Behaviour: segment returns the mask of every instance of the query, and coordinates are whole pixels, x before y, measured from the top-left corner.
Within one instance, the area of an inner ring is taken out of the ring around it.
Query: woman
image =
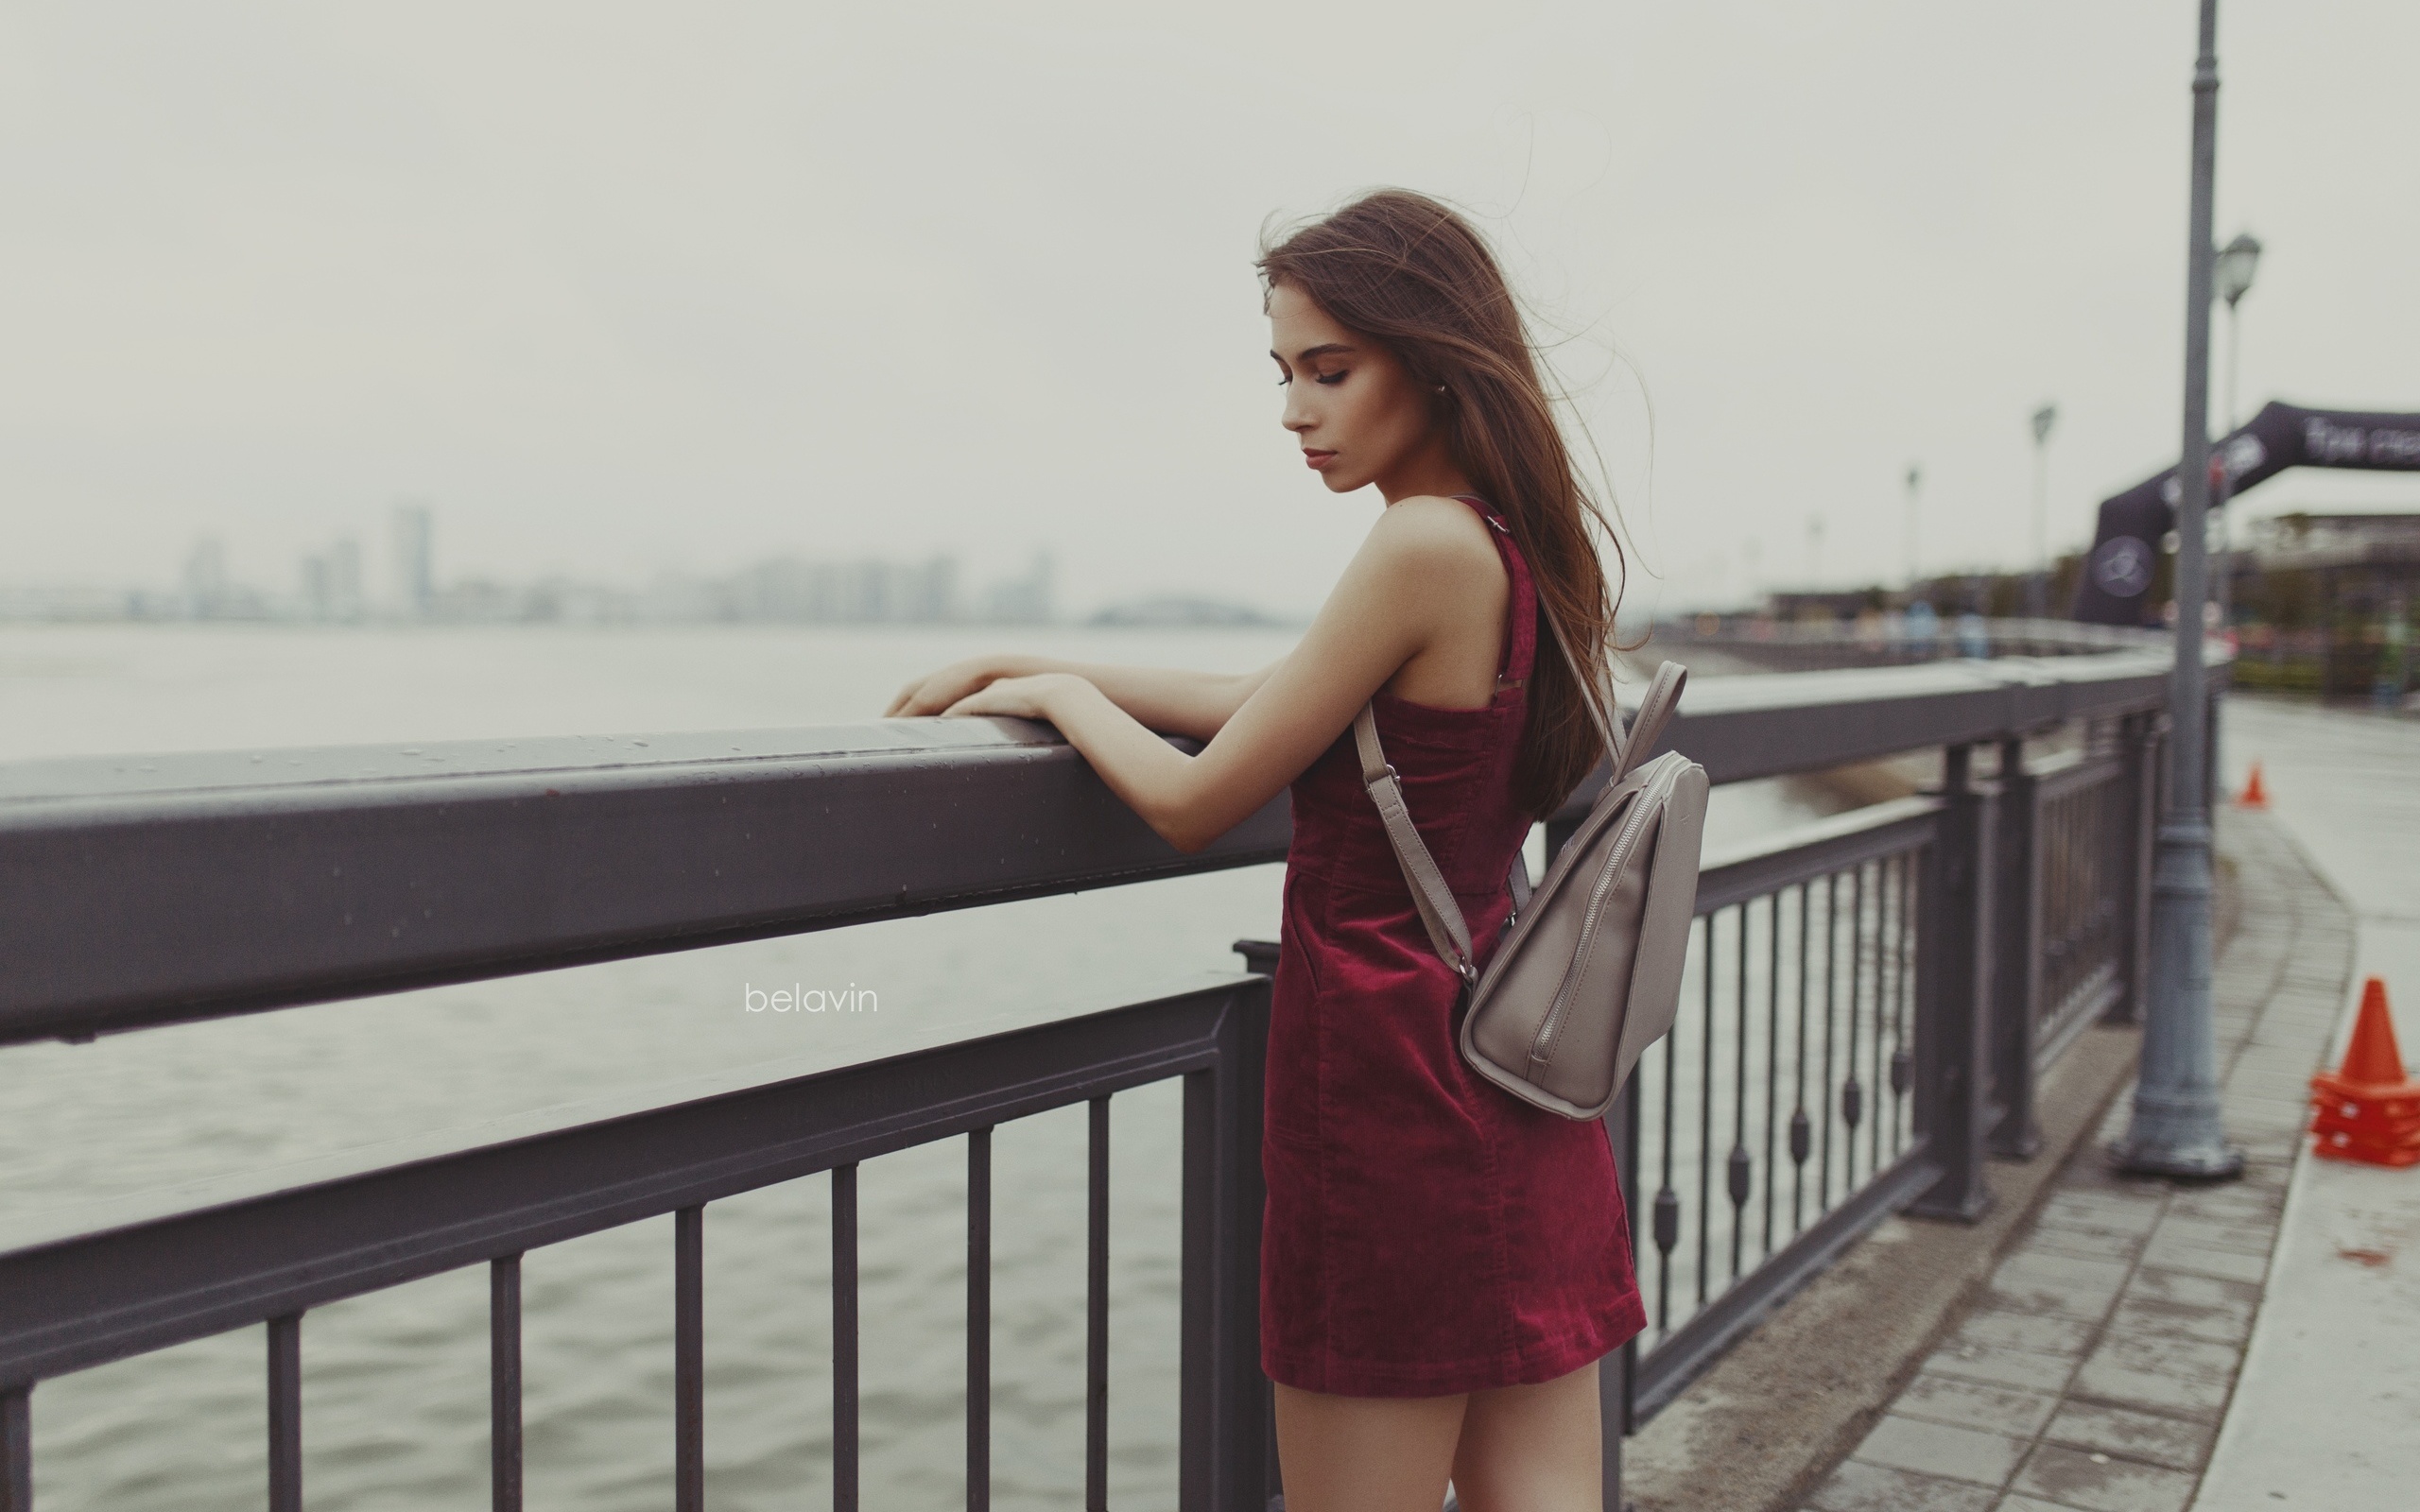
[[[1425,196],[1382,190],[1265,249],[1260,264],[1288,430],[1333,493],[1375,487],[1386,506],[1298,646],[1259,672],[1225,677],[1004,656],[958,662],[903,689],[887,714],[1011,715],[1050,721],[1124,800],[1179,850],[1198,851],[1290,785],[1293,819],[1270,1034],[1263,1157],[1268,1191],[1261,1265],[1262,1366],[1272,1381],[1288,1512],[1436,1512],[1449,1480],[1467,1512],[1579,1512],[1600,1504],[1599,1361],[1645,1325],[1604,1127],[1535,1108],[1478,1077],[1459,1056],[1460,979],[1434,953],[1361,776],[1350,722],[1374,698],[1379,733],[1423,837],[1462,904],[1484,970],[1511,909],[1506,877],[1532,822],[1553,812],[1604,754],[1555,632],[1601,688],[1614,602],[1582,517],[1604,519],[1578,483],[1507,284],[1482,242],[1456,214]],[[1163,730],[1207,741],[1190,757],[1162,740]]]

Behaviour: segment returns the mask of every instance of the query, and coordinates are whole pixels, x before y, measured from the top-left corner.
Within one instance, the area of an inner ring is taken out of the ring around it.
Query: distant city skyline
[[[227,540],[216,533],[198,535],[187,548],[177,586],[0,584],[0,620],[246,621],[316,624],[506,623],[756,623],[1052,625],[1069,622],[1057,601],[1055,558],[1038,549],[1023,570],[966,585],[958,554],[939,551],[909,561],[875,556],[821,557],[783,552],[717,575],[665,568],[642,583],[620,582],[557,573],[518,579],[479,572],[440,572],[438,514],[428,500],[394,503],[389,516],[386,593],[367,591],[361,542],[350,532],[301,556],[290,589],[246,580],[230,569]],[[1078,620],[1103,624],[1270,625],[1289,623],[1254,606],[1218,596],[1147,594],[1094,607]]]

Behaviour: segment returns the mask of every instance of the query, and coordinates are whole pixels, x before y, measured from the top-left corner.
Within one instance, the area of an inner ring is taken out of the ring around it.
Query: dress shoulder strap
[[[1501,646],[1495,684],[1497,691],[1526,687],[1533,667],[1536,644],[1536,601],[1533,580],[1508,524],[1494,506],[1477,495],[1456,495],[1458,499],[1478,510],[1493,530],[1499,556],[1506,565],[1511,591],[1508,602],[1506,633]]]

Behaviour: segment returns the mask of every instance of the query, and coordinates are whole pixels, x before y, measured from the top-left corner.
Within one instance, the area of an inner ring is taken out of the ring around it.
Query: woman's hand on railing
[[[1050,694],[1070,684],[1082,684],[1087,692],[1092,691],[1086,680],[1074,673],[1045,672],[1030,675],[999,677],[962,696],[940,712],[945,716],[998,715],[1049,720],[1046,707]]]
[[[910,717],[941,714],[964,698],[1009,676],[994,658],[976,657],[956,662],[905,685],[886,709],[882,717]]]

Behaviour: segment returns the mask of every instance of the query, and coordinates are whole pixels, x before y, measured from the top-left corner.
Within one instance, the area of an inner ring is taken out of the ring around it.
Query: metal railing
[[[1657,624],[1652,641],[1655,648],[1677,656],[1693,646],[1712,646],[1732,652],[1772,670],[1798,671],[1903,664],[1965,658],[2061,657],[2136,650],[2163,653],[2170,641],[2167,632],[2062,620],[1945,615],[1926,623],[1896,614],[1872,616],[1862,622],[1781,620],[1765,614],[1705,614]]]
[[[914,721],[819,730],[38,762],[0,765],[0,1044],[114,1032],[1280,860],[1288,832],[1285,795],[1197,855],[1167,848],[1045,727],[1019,721]],[[1927,747],[1945,752],[1940,791],[1805,827],[1705,867],[1681,1026],[1649,1057],[1605,1125],[1627,1179],[1651,1323],[1606,1373],[1608,1495],[1617,1493],[1620,1438],[1846,1245],[1894,1210],[1969,1218],[1985,1203],[1984,1143],[2029,1125],[2031,1069],[2075,1021],[2137,999],[2147,849],[2094,849],[2095,803],[2142,816],[2167,659],[2132,649],[2085,657],[1703,679],[1666,738],[1724,782],[1829,768]],[[1107,1129],[1115,1091],[1184,1078],[1180,1505],[1260,1512],[1277,1487],[1267,1383],[1256,1366],[1260,1103],[1272,949],[1240,941],[1253,971],[1218,988],[38,1243],[0,1253],[0,1509],[30,1506],[32,1387],[43,1379],[243,1326],[265,1327],[270,1506],[301,1506],[300,1347],[309,1309],[466,1264],[490,1267],[493,1503],[519,1506],[519,1268],[530,1248],[670,1212],[674,1225],[676,1506],[702,1506],[702,1222],[715,1199],[828,1173],[833,1228],[834,1504],[856,1505],[856,1168],[871,1156],[951,1138],[968,1142],[967,1501],[988,1505],[990,1131],[1002,1122],[1084,1101],[1092,1117],[1087,1298],[1087,1505],[1106,1504]],[[2103,731],[2090,762],[2028,774],[2022,739],[2080,719]],[[1600,770],[1547,827],[1559,846],[1603,781]],[[2003,750],[1996,782],[1969,771],[1979,744]]]

